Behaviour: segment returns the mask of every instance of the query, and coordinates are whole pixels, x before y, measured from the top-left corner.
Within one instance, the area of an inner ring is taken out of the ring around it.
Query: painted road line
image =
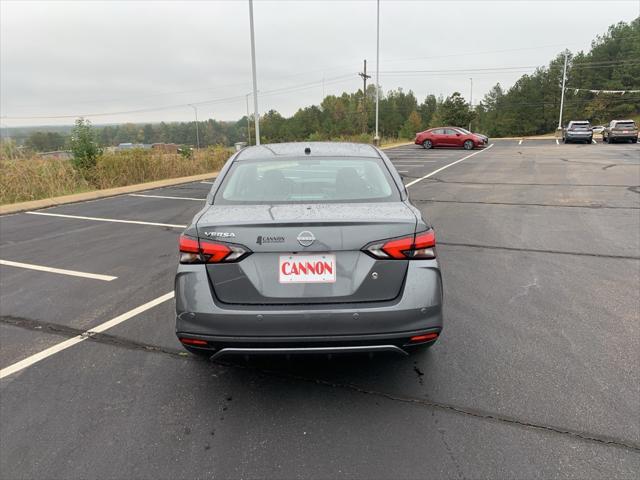
[[[89,273],[71,270],[55,268],[38,265],[24,263],[5,260],[0,259],[0,265],[2,265],[20,268],[41,271],[79,277],[92,279],[106,281],[111,281],[117,279],[118,277],[106,275]]]
[[[174,228],[186,228],[188,225],[170,224],[151,222],[128,220],[115,219],[95,217],[78,216],[72,215],[51,213],[47,212],[27,211],[26,214],[58,217],[76,219],[97,221],[117,223],[136,224],[154,226],[158,226]]]
[[[521,145],[523,143],[523,139],[520,139],[518,143],[518,145]]]
[[[205,198],[194,198],[188,197],[166,196],[156,195],[138,194],[128,194],[128,196],[137,197],[151,198],[164,199],[183,200],[196,201],[203,201],[207,199]]]
[[[174,297],[174,292],[172,291],[110,320],[101,324],[94,328],[86,331],[81,334],[66,340],[0,370],[0,379],[1,379],[20,371],[53,355],[69,348],[88,339],[93,335],[97,333],[101,333],[121,323]]]
[[[489,146],[482,150],[477,151],[473,153],[458,160],[448,164],[432,172],[405,185],[407,188],[444,170],[450,167],[476,155],[488,150],[488,149],[492,148],[494,144],[490,144]]]
[[[557,145],[558,144],[559,146],[559,141],[557,138],[555,140]]]
[[[597,143],[593,138],[592,140],[592,144],[597,144]]]

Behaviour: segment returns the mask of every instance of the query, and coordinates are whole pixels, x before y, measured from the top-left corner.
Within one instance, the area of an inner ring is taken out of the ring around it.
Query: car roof
[[[235,159],[236,161],[273,159],[311,157],[361,157],[380,158],[380,154],[372,145],[346,142],[291,142],[289,143],[277,143],[246,147],[239,152]],[[305,152],[306,148],[310,149],[310,153]]]
[[[613,120],[614,122],[619,123],[627,123],[627,122],[631,123],[635,123],[634,120],[630,119],[626,120]]]

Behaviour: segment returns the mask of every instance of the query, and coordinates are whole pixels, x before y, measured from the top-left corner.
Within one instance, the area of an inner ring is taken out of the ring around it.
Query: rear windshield
[[[586,122],[573,122],[570,124],[570,128],[577,129],[591,129],[591,127],[590,123]]]
[[[635,124],[632,120],[631,122],[618,122],[615,124],[615,128],[634,129],[635,129]]]
[[[399,192],[382,160],[374,158],[307,158],[298,159],[245,161],[235,162],[225,177],[214,198],[214,204],[311,203],[372,202],[400,201]]]

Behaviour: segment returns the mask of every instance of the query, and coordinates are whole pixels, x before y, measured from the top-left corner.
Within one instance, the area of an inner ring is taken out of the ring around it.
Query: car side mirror
[[[460,133],[456,133],[456,136],[460,137],[458,136],[462,135]]]

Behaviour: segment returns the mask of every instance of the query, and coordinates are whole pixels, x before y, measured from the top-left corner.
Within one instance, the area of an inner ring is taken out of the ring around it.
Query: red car
[[[462,147],[468,150],[479,147],[484,147],[488,142],[488,138],[482,135],[472,133],[460,127],[437,127],[416,134],[415,144],[422,145],[426,150],[435,147]]]

